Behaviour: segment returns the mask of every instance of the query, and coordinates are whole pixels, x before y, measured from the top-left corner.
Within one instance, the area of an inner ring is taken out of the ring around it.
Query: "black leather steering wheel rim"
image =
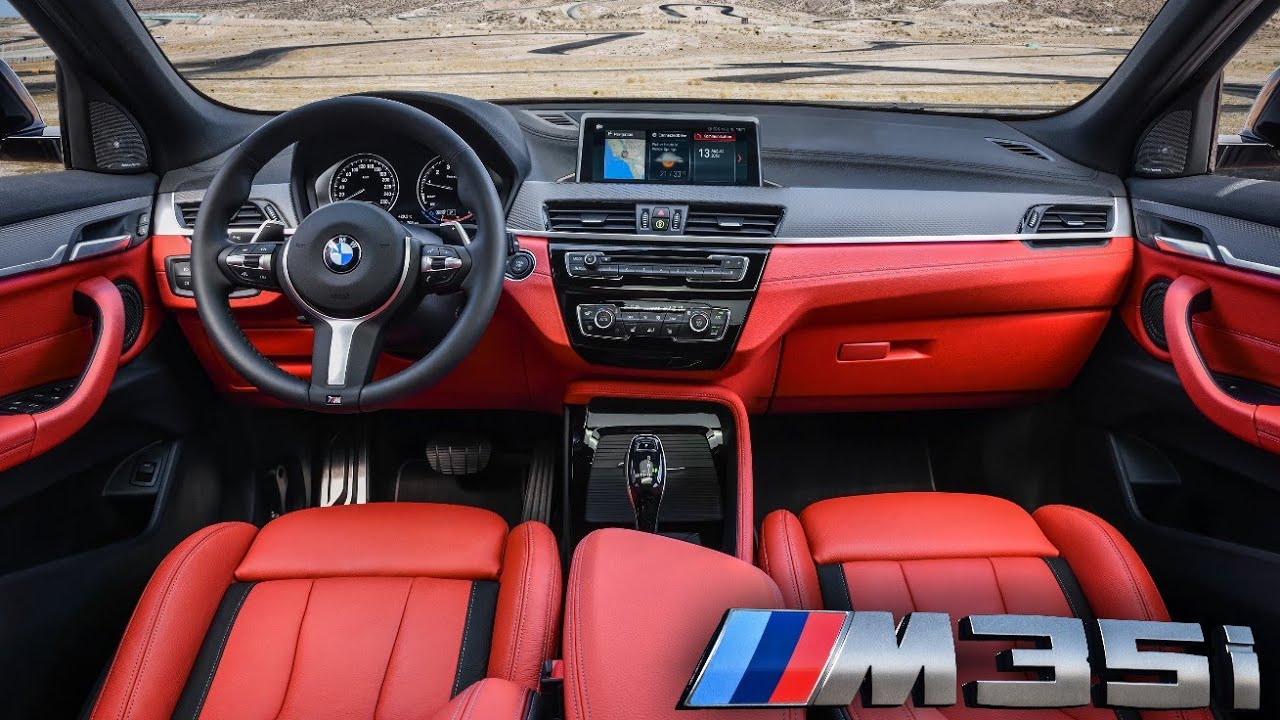
[[[390,407],[434,385],[462,361],[480,339],[492,318],[502,291],[507,247],[503,208],[492,181],[480,158],[452,129],[430,115],[408,104],[370,96],[347,96],[310,103],[273,118],[251,134],[231,152],[205,192],[192,238],[193,290],[199,315],[211,342],[237,372],[262,391],[290,405],[329,412],[365,412]],[[284,371],[257,351],[245,336],[230,309],[229,295],[235,285],[220,268],[220,255],[230,247],[229,222],[251,193],[253,179],[266,163],[294,143],[367,132],[371,130],[421,144],[442,156],[456,170],[460,200],[476,214],[477,234],[467,247],[471,267],[461,287],[467,298],[454,325],[437,346],[411,366],[393,376],[351,387],[349,393],[334,395],[315,381],[309,382]]]

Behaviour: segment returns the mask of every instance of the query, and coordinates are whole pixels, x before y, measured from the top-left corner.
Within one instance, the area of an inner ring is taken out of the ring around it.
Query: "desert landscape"
[[[599,0],[588,2],[449,0],[424,5],[418,0],[135,0],[136,8],[167,56],[198,89],[221,102],[255,109],[281,110],[342,93],[388,88],[443,91],[489,99],[589,99],[593,98],[752,99],[1008,113],[1037,113],[1059,109],[1085,98],[1116,68],[1163,3],[1159,0],[794,0],[717,4]],[[1234,62],[1228,74],[1221,130],[1235,133],[1258,88],[1280,61],[1280,27],[1274,21]],[[54,117],[52,60],[21,21],[0,22],[0,53],[30,85],[47,117]]]

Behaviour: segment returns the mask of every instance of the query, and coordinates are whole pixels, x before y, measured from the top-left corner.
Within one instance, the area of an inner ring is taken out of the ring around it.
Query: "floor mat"
[[[935,489],[929,450],[929,433],[926,426],[910,416],[877,415],[798,415],[753,417],[751,423],[756,523],[774,509],[787,509],[797,513],[818,500],[849,495],[905,491],[926,491]]]
[[[522,520],[522,487],[528,470],[527,466],[495,457],[484,471],[476,475],[454,476],[436,473],[425,459],[405,461],[398,470],[393,499],[397,501],[443,503],[485,508],[498,513],[512,528]]]

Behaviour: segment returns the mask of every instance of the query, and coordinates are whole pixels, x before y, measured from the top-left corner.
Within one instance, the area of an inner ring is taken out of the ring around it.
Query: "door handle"
[[[78,313],[90,316],[94,322],[95,340],[88,365],[75,388],[63,402],[49,409],[37,413],[0,416],[0,471],[13,467],[39,455],[62,443],[83,427],[98,410],[106,396],[119,364],[123,345],[125,317],[120,291],[110,280],[100,276],[81,281],[75,288],[75,306]]]
[[[1210,245],[1203,241],[1178,238],[1166,235],[1156,234],[1151,237],[1158,249],[1175,254],[1179,254],[1213,262],[1217,260]]]
[[[1172,283],[1166,292],[1163,316],[1170,354],[1177,376],[1196,408],[1214,423],[1236,437],[1258,447],[1280,454],[1280,406],[1251,404],[1231,397],[1217,385],[1197,346],[1192,329],[1193,316],[1210,309],[1212,300],[1210,285],[1192,276],[1180,276]]]
[[[125,250],[132,246],[133,238],[132,234],[124,234],[109,237],[79,241],[72,248],[67,260],[69,262],[95,257]]]

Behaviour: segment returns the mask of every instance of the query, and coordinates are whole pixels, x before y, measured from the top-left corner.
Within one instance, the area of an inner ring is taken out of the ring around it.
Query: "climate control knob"
[[[595,327],[601,330],[608,330],[615,324],[616,318],[616,314],[614,310],[610,308],[600,308],[595,314],[593,318],[593,323]]]
[[[702,333],[706,331],[710,325],[711,320],[709,314],[703,311],[696,311],[689,316],[688,325],[691,331],[695,333]]]

